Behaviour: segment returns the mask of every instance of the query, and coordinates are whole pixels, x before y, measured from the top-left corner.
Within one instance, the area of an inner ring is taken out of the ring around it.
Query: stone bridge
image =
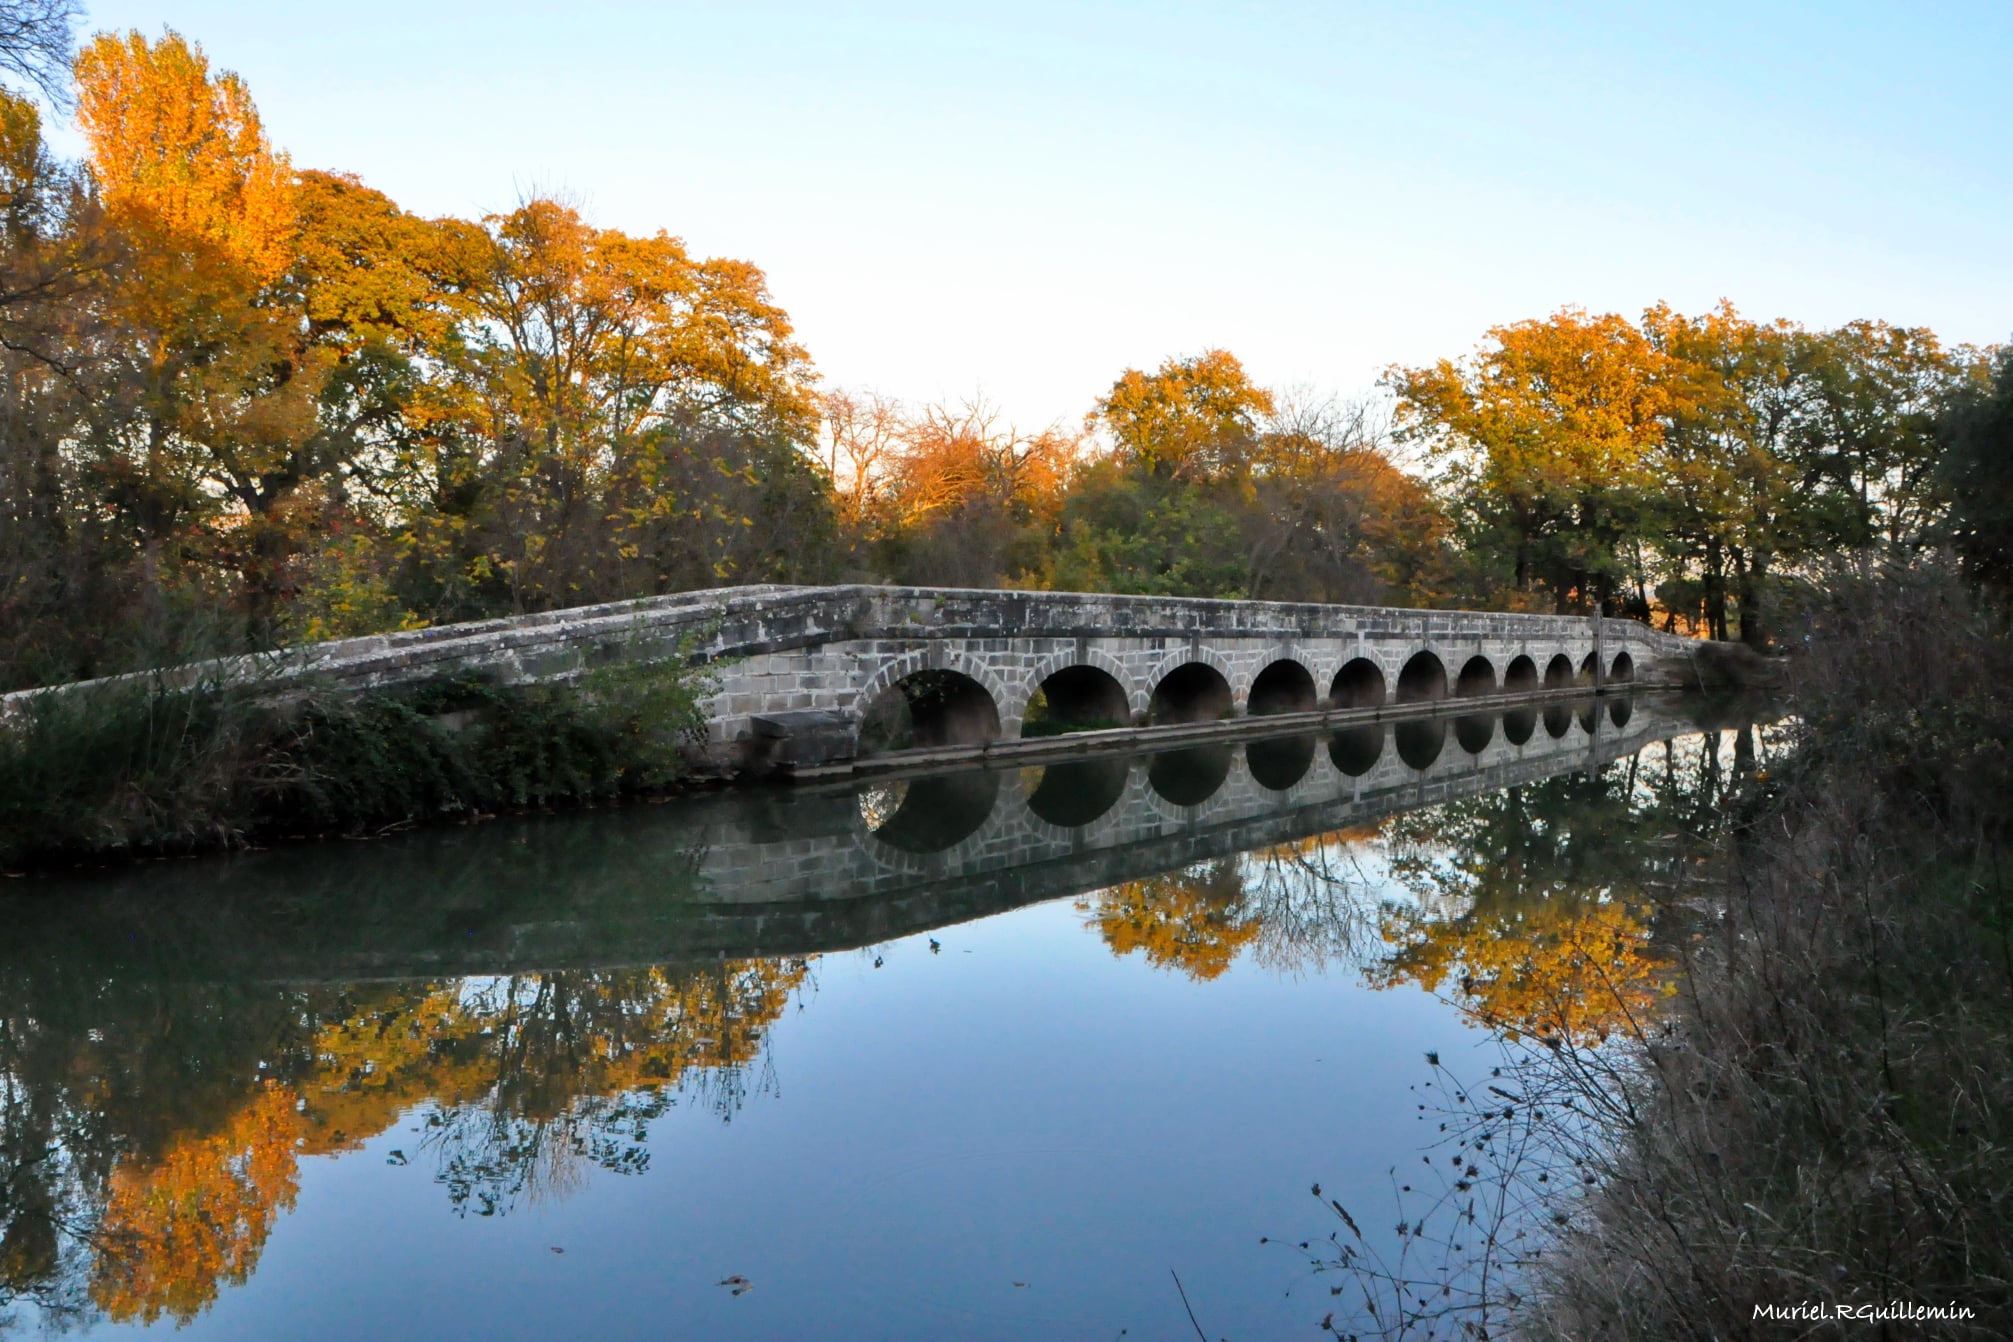
[[[723,769],[770,761],[802,768],[876,752],[966,746],[1073,730],[1207,722],[1239,716],[1350,710],[1579,686],[1600,692],[1622,682],[1682,684],[1698,644],[1631,621],[1585,617],[1041,592],[849,586],[756,586],[724,589],[311,645],[260,674],[314,677],[352,686],[386,686],[470,671],[510,681],[565,679],[600,664],[679,653],[713,668],[716,689],[706,703],[710,756]]]

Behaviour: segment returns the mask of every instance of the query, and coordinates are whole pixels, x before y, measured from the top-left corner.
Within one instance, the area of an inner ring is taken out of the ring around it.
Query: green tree
[[[1937,428],[1943,451],[1939,466],[1941,483],[1950,504],[1943,534],[1973,577],[2002,589],[2013,586],[2013,346],[2002,346],[1978,365],[1974,377],[1952,389]]]

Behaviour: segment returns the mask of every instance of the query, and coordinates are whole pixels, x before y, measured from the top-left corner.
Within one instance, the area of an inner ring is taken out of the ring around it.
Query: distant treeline
[[[1772,591],[1816,556],[1841,549],[1954,547],[1983,571],[2002,573],[2011,365],[2002,352],[1944,348],[1930,332],[1865,321],[1827,332],[1747,321],[1727,306],[1695,319],[1658,307],[1636,322],[1574,311],[1496,329],[1472,358],[1388,373],[1389,401],[1353,407],[1267,391],[1220,349],[1121,374],[1081,422],[1025,433],[980,405],[908,407],[868,394],[824,390],[757,266],[691,256],[679,239],[595,228],[565,203],[540,197],[478,220],[418,218],[350,175],[296,168],[267,142],[247,87],[178,35],[99,34],[70,61],[66,4],[11,5],[42,26],[0,64],[74,101],[86,159],[54,159],[30,98],[0,92],[0,689],[85,677],[206,653],[734,583],[852,579],[1367,602],[1609,610],[1724,636],[1766,640]]]

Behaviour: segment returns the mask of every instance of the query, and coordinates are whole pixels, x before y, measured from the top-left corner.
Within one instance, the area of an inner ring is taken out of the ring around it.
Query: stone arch
[[[1570,688],[1574,682],[1574,671],[1571,659],[1562,652],[1553,656],[1548,663],[1544,675],[1544,688],[1550,690]]]
[[[1174,666],[1156,680],[1149,703],[1149,718],[1154,723],[1190,723],[1214,721],[1230,714],[1234,706],[1230,680],[1220,668],[1205,661],[1191,660]]]
[[[1488,658],[1478,654],[1467,659],[1458,676],[1455,691],[1456,697],[1470,697],[1493,694],[1497,687],[1495,668]]]
[[[1132,718],[1131,696],[1123,683],[1106,669],[1081,661],[1060,667],[1039,680],[1022,709],[1021,736],[1042,735],[1130,726]],[[1031,718],[1037,693],[1041,698],[1042,713]]]
[[[1597,653],[1590,651],[1581,662],[1576,678],[1576,683],[1581,686],[1592,686],[1595,682],[1596,670],[1599,664]]]
[[[1434,702],[1447,698],[1448,686],[1446,669],[1441,659],[1430,650],[1421,650],[1407,660],[1398,678],[1396,698],[1398,702]]]
[[[1005,706],[1011,704],[1018,709],[1015,697],[985,664],[941,643],[930,647],[899,655],[881,663],[853,697],[851,710],[855,723],[859,722],[875,699],[895,684],[918,671],[937,670],[956,672],[975,681],[989,694],[1004,716]]]
[[[978,744],[999,738],[1002,724],[999,706],[1003,698],[996,681],[979,666],[942,665],[957,658],[930,659],[919,653],[896,659],[877,671],[855,699],[855,719],[861,753],[958,744]]]
[[[1146,695],[1133,671],[1117,658],[1093,643],[1052,652],[1036,661],[1028,680],[1028,697],[1049,678],[1068,667],[1079,665],[1093,667],[1110,675],[1124,690],[1127,696],[1129,713],[1136,715],[1145,712]],[[1026,702],[1024,698],[1017,707],[1020,716],[1025,717]]]
[[[1240,682],[1239,673],[1231,662],[1213,648],[1203,644],[1172,648],[1138,681],[1141,711],[1150,716],[1154,694],[1168,675],[1188,664],[1200,664],[1215,670],[1232,689],[1234,705]]]
[[[1535,661],[1527,654],[1520,654],[1512,659],[1505,671],[1502,688],[1505,692],[1520,693],[1534,691],[1540,688],[1540,675]]]
[[[1254,679],[1246,697],[1246,711],[1254,716],[1313,711],[1319,707],[1319,697],[1314,678],[1304,664],[1295,658],[1285,657],[1273,661],[1263,668]]]
[[[1629,652],[1621,651],[1614,657],[1607,679],[1612,683],[1628,683],[1634,680],[1634,660]]]
[[[1345,663],[1332,680],[1330,692],[1330,704],[1338,708],[1373,707],[1384,705],[1387,697],[1386,677],[1376,662],[1366,657],[1356,657]]]

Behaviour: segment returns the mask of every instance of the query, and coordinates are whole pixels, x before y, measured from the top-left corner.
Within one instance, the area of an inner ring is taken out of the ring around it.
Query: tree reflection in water
[[[1619,1028],[1646,1020],[1666,993],[1674,955],[1671,891],[1686,857],[1722,813],[1721,736],[1712,732],[1696,739],[1688,759],[1668,741],[1653,748],[1662,766],[1645,768],[1647,752],[1591,774],[1564,775],[1398,817],[1390,826],[1392,872],[1412,894],[1412,901],[1386,906],[1382,931],[1389,950],[1366,974],[1377,987],[1415,983],[1429,991],[1448,991],[1476,1020],[1492,1029],[1567,1044],[1599,1043]]]
[[[355,1149],[410,1115],[422,1130],[396,1157],[428,1167],[456,1213],[488,1216],[566,1193],[593,1170],[639,1175],[650,1166],[650,1125],[675,1103],[700,1104],[729,1120],[750,1089],[766,1086],[767,1031],[810,980],[807,957],[308,987],[190,981],[164,965],[108,960],[86,973],[44,952],[0,957],[0,1302],[31,1301],[49,1322],[190,1320],[252,1271],[279,1215],[294,1205],[301,1157]],[[1265,971],[1298,973],[1345,965],[1381,988],[1412,984],[1449,995],[1487,1026],[1563,1041],[1599,1040],[1623,1018],[1656,1008],[1677,936],[1667,886],[1678,878],[1691,837],[1720,823],[1726,797],[1757,768],[1753,738],[1708,732],[1581,775],[1564,775],[1346,830],[1265,846],[1077,896],[1086,924],[1115,953],[1206,985],[1246,955]],[[1227,750],[1191,751],[1153,782],[1179,798],[1221,781]],[[907,791],[892,788],[861,825],[939,844],[961,827],[900,826]],[[1118,770],[1089,761],[1051,768],[1097,775],[1078,824],[1106,808]],[[1351,763],[1380,753],[1382,729],[1348,740]],[[990,800],[990,776],[976,776],[954,800]],[[1310,744],[1295,741],[1276,781],[1302,765]]]
[[[1661,769],[1635,756],[1591,774],[1566,775],[1405,814],[1377,826],[1314,837],[1099,891],[1077,901],[1090,926],[1118,956],[1140,952],[1147,963],[1204,982],[1221,976],[1247,947],[1265,968],[1295,972],[1340,961],[1357,966],[1374,987],[1411,984],[1453,996],[1475,1020],[1491,1028],[1566,1042],[1597,1042],[1626,1020],[1643,1018],[1665,993],[1673,945],[1658,920],[1669,901],[1650,898],[1655,888],[1670,885],[1699,831],[1718,822],[1725,779],[1721,735],[1709,732],[1684,748],[1660,744]],[[1735,761],[1752,758],[1751,738],[1744,733],[1733,743]]]
[[[426,1112],[421,1140],[401,1158],[430,1161],[455,1210],[498,1215],[521,1199],[563,1195],[590,1168],[637,1174],[648,1165],[648,1123],[681,1098],[697,1099],[730,1120],[763,1053],[765,1033],[809,975],[807,960],[727,961],[703,968],[565,972],[362,989],[273,990],[261,1010],[241,1000],[218,1012],[213,989],[165,984],[123,1004],[133,1015],[106,1020],[89,984],[78,985],[85,1000],[42,1000],[0,1022],[0,1121],[6,1140],[0,1190],[0,1300],[28,1298],[54,1320],[97,1313],[116,1321],[190,1320],[253,1270],[277,1214],[293,1205],[300,1157],[355,1149],[417,1107]],[[136,1076],[130,1049],[144,1038],[146,1058],[170,1057],[187,1070],[171,1078]],[[151,1114],[167,1095],[179,1100],[184,1118],[165,1128]]]

